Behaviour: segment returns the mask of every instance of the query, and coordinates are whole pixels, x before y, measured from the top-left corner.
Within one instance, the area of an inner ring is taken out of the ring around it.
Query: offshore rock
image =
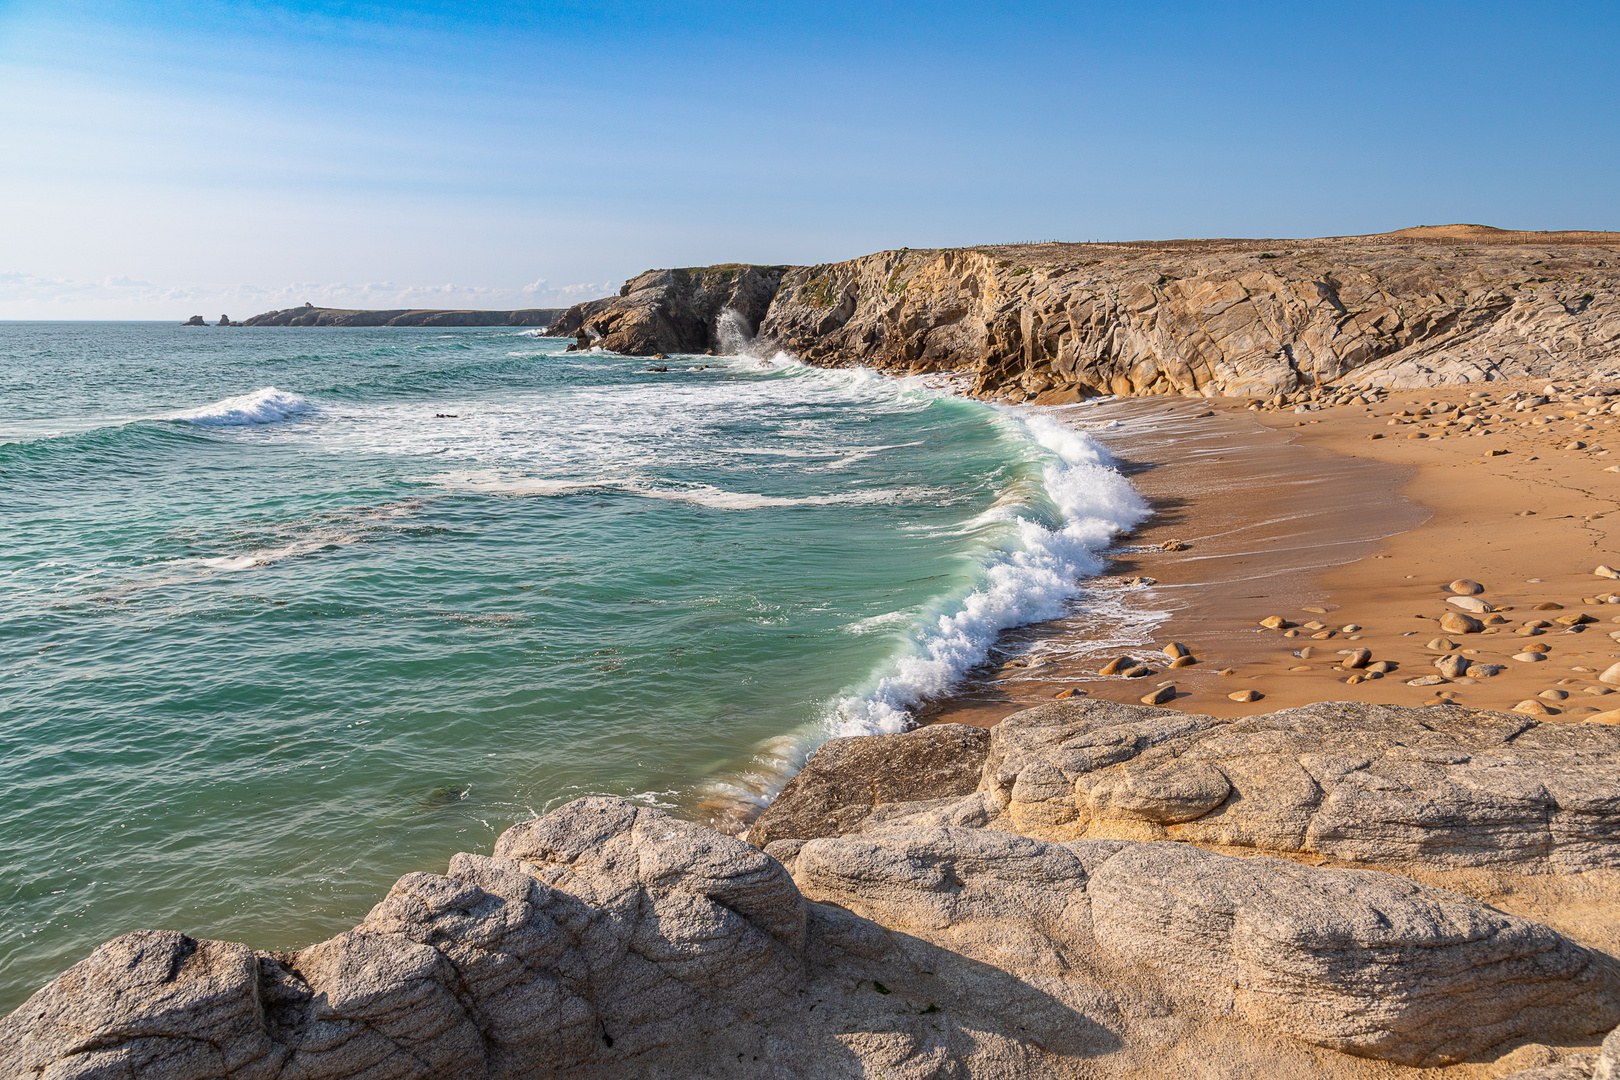
[[[618,296],[575,305],[562,314],[548,327],[547,336],[576,337],[572,350],[599,348],[623,354],[644,356],[659,353],[702,353],[739,350],[754,334],[780,284],[785,267],[727,264],[710,267],[647,271],[626,283]],[[730,311],[736,340],[726,342],[725,314]]]
[[[936,724],[899,734],[832,739],[823,745],[748,829],[748,841],[763,849],[777,840],[806,840],[858,831],[880,805],[957,797],[976,791],[990,744],[990,731],[961,724]]]

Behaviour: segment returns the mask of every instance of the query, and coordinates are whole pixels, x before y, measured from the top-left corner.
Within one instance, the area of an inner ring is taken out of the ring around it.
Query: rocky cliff
[[[978,393],[1059,401],[1094,394],[1268,394],[1327,384],[1414,386],[1509,377],[1586,375],[1596,366],[1620,364],[1620,233],[1528,234],[1466,226],[1318,240],[1250,240],[1112,244],[1060,244],[881,253],[842,263],[795,269],[786,275],[760,332],[760,348],[782,347],[815,364],[861,363],[887,370],[970,369]]]
[[[716,350],[737,351],[753,336],[778,289],[786,267],[730,264],[709,267],[646,271],[623,285],[619,296],[575,305],[558,318],[548,331],[550,336],[576,337],[575,349],[601,348],[630,355],[653,355],[659,353],[705,353]]]
[[[882,252],[845,262],[809,267],[728,266],[647,272],[627,284],[619,297],[574,306],[552,326],[552,333],[576,338],[576,345],[638,355],[740,348],[719,342],[721,314],[734,309],[734,324],[759,335],[752,351],[787,350],[810,363],[831,366],[859,364],[903,374],[947,370],[971,373],[978,395],[1057,402],[1098,394],[1268,395],[1328,385],[1417,386],[1518,377],[1572,377],[1620,364],[1620,233],[1517,233],[1480,226],[1446,226],[1372,236],[1300,240],[1230,240],[1028,245]]]
[[[419,309],[362,310],[319,308],[307,304],[301,307],[263,313],[235,325],[258,326],[520,326],[543,327],[554,321],[564,309],[526,309],[510,311]]]
[[[0,1022],[0,1076],[15,1077],[265,1078],[788,1077],[1411,1077],[1466,1060],[1458,1080],[1536,1066],[1609,1077],[1620,1064],[1620,1035],[1595,1045],[1620,1019],[1612,839],[1620,825],[1620,729],[1442,707],[1408,710],[1334,703],[1231,722],[1148,708],[1076,700],[1017,714],[984,735],[883,736],[829,751],[855,770],[875,769],[865,811],[827,824],[831,787],[806,786],[811,816],[781,815],[768,849],[616,799],[586,798],[505,832],[490,856],[456,855],[445,874],[409,873],[354,931],[296,952],[271,954],[169,931],[140,931],[108,942]],[[885,746],[954,782],[963,762],[982,761],[975,792],[923,800],[884,761]]]

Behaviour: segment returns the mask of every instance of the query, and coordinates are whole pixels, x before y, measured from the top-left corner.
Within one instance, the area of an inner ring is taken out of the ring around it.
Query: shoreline
[[[1590,603],[1620,585],[1591,573],[1597,565],[1615,562],[1606,517],[1620,507],[1620,481],[1603,438],[1620,441],[1609,414],[1587,415],[1592,405],[1555,401],[1480,423],[1467,435],[1435,418],[1389,416],[1439,403],[1469,405],[1545,388],[1545,379],[1389,391],[1382,403],[1260,413],[1233,399],[1128,399],[1056,409],[1050,414],[1104,444],[1155,513],[1109,551],[1110,572],[1086,583],[1086,599],[1120,606],[1144,625],[1143,642],[1130,654],[1155,672],[1138,680],[1098,674],[1113,654],[1085,639],[1087,614],[1009,631],[983,666],[954,694],[919,710],[920,724],[954,722],[988,727],[1011,713],[1070,693],[1129,704],[1171,679],[1177,696],[1163,706],[1220,717],[1244,716],[1333,699],[1413,706],[1441,701],[1506,712],[1534,700],[1547,720],[1577,720],[1615,707],[1598,675],[1620,656],[1608,633],[1620,629],[1620,607]],[[1494,625],[1472,634],[1446,634],[1438,620],[1452,610],[1445,584],[1462,577],[1486,586],[1478,599],[1500,609]],[[1364,648],[1396,668],[1379,679],[1339,669],[1341,650]],[[1495,676],[1445,678],[1432,664],[1443,654],[1504,668]],[[1175,671],[1161,650],[1173,641],[1187,645],[1198,663]],[[1598,621],[1570,631],[1552,619],[1583,613]],[[1271,615],[1297,625],[1289,636],[1258,625]],[[1514,661],[1526,647],[1546,648],[1547,662]],[[1264,695],[1249,703],[1226,695],[1248,690]],[[1158,549],[1170,540],[1187,544],[1182,552]],[[1156,580],[1144,588],[1126,584],[1137,576]],[[1523,623],[1551,622],[1534,634]],[[1429,649],[1442,638],[1456,648]]]

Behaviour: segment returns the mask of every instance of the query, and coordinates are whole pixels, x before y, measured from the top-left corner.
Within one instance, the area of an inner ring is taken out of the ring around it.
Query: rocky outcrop
[[[509,311],[418,309],[361,310],[322,308],[307,304],[301,307],[268,312],[253,317],[238,325],[255,326],[510,326],[546,327],[560,315],[564,309],[525,309]]]
[[[184,326],[206,326],[207,324],[201,315],[194,315],[184,323],[180,324]]]
[[[748,829],[749,841],[762,849],[775,840],[805,840],[860,831],[869,818],[885,804],[908,804],[928,800],[950,800],[977,790],[991,738],[987,729],[958,724],[938,724],[891,736],[839,738],[824,743]]]
[[[548,335],[577,338],[570,350],[599,348],[628,355],[683,353],[738,352],[752,338],[779,287],[785,267],[727,264],[708,267],[648,271],[625,283],[619,296],[576,305],[561,315],[548,329]]]
[[[761,348],[786,348],[813,364],[861,364],[896,371],[970,370],[979,394],[1065,401],[1096,394],[1263,395],[1329,384],[1409,387],[1516,377],[1587,375],[1598,365],[1613,365],[1620,340],[1620,234],[1530,234],[1464,226],[1350,238],[1024,246],[890,252],[788,272],[760,332]]]
[[[853,834],[773,841],[765,853],[738,839],[616,799],[585,798],[507,831],[490,856],[456,855],[445,874],[408,873],[355,930],[294,953],[266,953],[169,932],[141,931],[105,944],[0,1023],[0,1076],[189,1078],[506,1077],[943,1077],[1398,1076],[1467,1059],[1486,1060],[1516,1041],[1539,1040],[1504,1060],[1592,1072],[1605,1058],[1541,1046],[1589,1045],[1620,1021],[1620,977],[1614,960],[1536,921],[1400,874],[1090,834],[1097,821],[1182,825],[1282,791],[1251,786],[1268,770],[1322,789],[1245,818],[1271,830],[1357,785],[1412,809],[1445,804],[1390,840],[1391,804],[1366,803],[1381,853],[1442,865],[1477,854],[1475,827],[1498,828],[1537,784],[1549,819],[1568,811],[1590,818],[1580,836],[1548,824],[1538,851],[1511,853],[1509,864],[1554,873],[1590,862],[1609,814],[1596,793],[1620,781],[1611,728],[1608,742],[1554,738],[1532,720],[1446,709],[1368,711],[1339,703],[1231,722],[1092,701],[1018,713],[993,730],[977,794],[878,806]],[[1468,842],[1424,843],[1434,829]],[[904,744],[921,759],[932,744]]]

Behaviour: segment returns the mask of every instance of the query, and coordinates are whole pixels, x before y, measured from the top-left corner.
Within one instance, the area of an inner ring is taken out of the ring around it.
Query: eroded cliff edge
[[[1454,1066],[1460,1078],[1502,1075],[1522,1063],[1605,1077],[1620,1064],[1620,1034],[1596,1044],[1620,1019],[1620,969],[1612,955],[1620,820],[1620,729],[1442,707],[1409,710],[1335,702],[1230,722],[1145,707],[1075,700],[1015,714],[984,737],[949,731],[909,738],[897,752],[954,775],[956,759],[983,760],[977,790],[953,797],[883,803],[852,819],[804,820],[814,838],[783,836],[767,849],[618,799],[586,798],[505,832],[491,856],[456,855],[445,874],[409,873],[354,931],[293,953],[273,954],[163,931],[141,931],[110,941],[0,1022],[0,1076],[280,1079],[419,1077],[940,1077],[1405,1076]]]
[[[1371,236],[1299,240],[1227,240],[1030,245],[891,251],[814,267],[730,267],[648,272],[627,285],[622,296],[575,306],[550,331],[577,338],[577,344],[635,355],[715,349],[717,314],[730,306],[742,314],[759,353],[782,348],[815,365],[859,364],[896,372],[964,371],[979,395],[1057,402],[1098,394],[1265,395],[1336,383],[1401,387],[1519,377],[1569,377],[1615,362],[1620,333],[1620,233],[1518,233],[1478,226],[1446,226]],[[745,277],[750,284],[739,304],[719,295]],[[728,277],[692,304],[693,283]]]

